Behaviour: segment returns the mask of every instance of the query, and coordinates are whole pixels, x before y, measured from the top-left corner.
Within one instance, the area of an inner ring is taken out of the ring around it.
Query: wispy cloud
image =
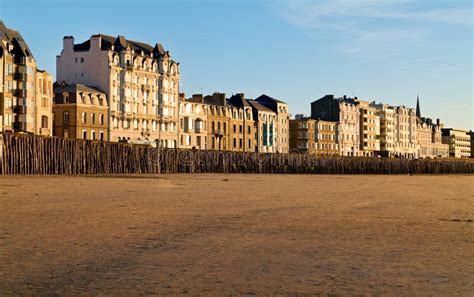
[[[437,26],[454,26],[473,27],[472,5],[470,1],[458,0],[440,2],[435,0],[431,1],[416,0],[288,0],[277,2],[277,12],[284,20],[293,25],[317,32],[319,36],[323,34],[336,41],[343,53],[365,59],[375,59],[389,60],[404,50],[414,47],[423,47],[427,40],[433,40],[437,33],[433,28]]]
[[[430,5],[431,1],[409,0],[320,0],[313,1],[307,0],[288,0],[278,2],[282,7],[283,17],[294,24],[312,27],[327,26],[329,19],[336,19],[338,22],[350,19],[365,19],[370,18],[374,19],[401,20],[457,24],[473,26],[472,3],[461,1],[458,6],[454,5],[457,1],[445,1],[448,5],[438,7]]]

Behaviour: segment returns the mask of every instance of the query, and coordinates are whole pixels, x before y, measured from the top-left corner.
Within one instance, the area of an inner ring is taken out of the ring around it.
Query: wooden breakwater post
[[[98,141],[80,140],[5,133],[0,133],[0,174],[129,174],[152,173],[250,173],[283,174],[474,174],[474,160],[426,160],[386,159],[359,157],[320,157],[315,155],[301,154],[293,152],[288,154],[276,154],[245,152],[217,151],[154,148],[150,146]]]

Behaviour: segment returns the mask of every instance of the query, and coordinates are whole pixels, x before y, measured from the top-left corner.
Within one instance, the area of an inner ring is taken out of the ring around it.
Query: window
[[[84,58],[80,58],[80,62],[83,63],[84,63]]]
[[[41,119],[41,128],[48,128],[48,117],[43,115]]]
[[[96,139],[96,136],[95,138],[96,134],[95,130],[92,130],[91,133],[91,139],[94,140]]]
[[[239,125],[239,133],[242,133],[243,131],[243,126],[241,125]]]
[[[64,138],[68,138],[69,134],[69,130],[68,129],[64,129],[63,132],[63,136]]]
[[[86,130],[82,130],[82,139],[87,139],[87,131]]]
[[[91,113],[91,124],[95,124],[95,113]]]
[[[234,123],[233,128],[233,132],[236,133],[236,126]],[[234,145],[234,147],[235,147],[235,146]]]
[[[236,148],[237,146],[236,138],[233,138],[233,147]],[[234,126],[235,126],[235,125],[234,124]]]
[[[65,111],[63,114],[63,122],[64,124],[68,124],[69,122],[69,112]]]
[[[104,125],[104,114],[100,114],[99,117],[99,121],[100,125]]]
[[[104,139],[104,135],[103,131],[100,131],[99,134],[99,138],[102,142]]]
[[[82,123],[85,123],[83,124],[87,123],[87,114],[88,113],[84,112],[82,114]]]

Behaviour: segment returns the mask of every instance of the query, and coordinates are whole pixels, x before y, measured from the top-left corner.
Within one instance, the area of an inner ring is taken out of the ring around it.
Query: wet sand
[[[17,295],[87,295],[110,294],[114,295],[165,294],[215,295],[234,294],[336,294],[473,296],[474,290],[474,176],[340,176],[264,175],[184,175],[91,177],[0,177],[0,296]]]

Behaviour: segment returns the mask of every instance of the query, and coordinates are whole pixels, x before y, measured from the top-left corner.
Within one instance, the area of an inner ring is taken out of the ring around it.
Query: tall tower
[[[419,100],[419,96],[418,94],[417,99],[416,112],[416,116],[417,118],[421,118],[421,114]]]

